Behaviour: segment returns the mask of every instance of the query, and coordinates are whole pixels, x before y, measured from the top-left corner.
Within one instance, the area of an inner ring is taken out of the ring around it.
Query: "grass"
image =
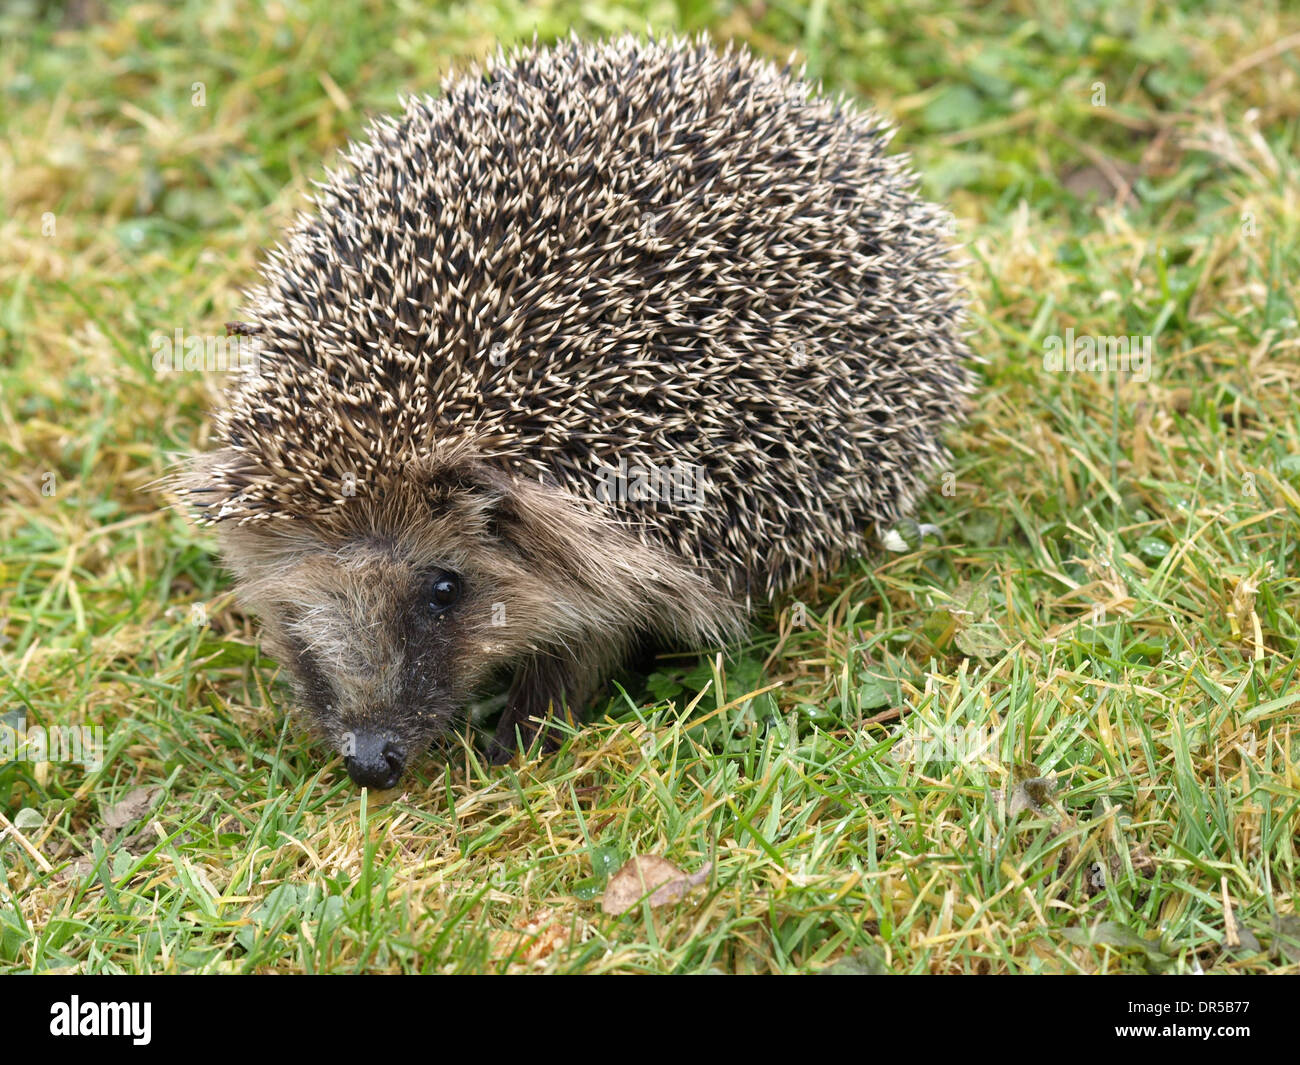
[[[1003,3],[964,10],[930,2],[489,2],[426,8],[412,3],[29,3],[0,13],[0,83],[6,86],[0,168],[0,712],[16,724],[101,726],[107,748],[99,769],[23,756],[0,766],[0,971],[1106,972],[1300,972],[1296,837],[1300,795],[1300,405],[1295,279],[1300,265],[1300,14],[1276,4]],[[968,253],[983,381],[970,424],[954,436],[955,475],[936,487],[901,552],[864,544],[864,559],[772,605],[742,648],[660,661],[648,677],[630,677],[556,755],[490,770],[455,736],[386,804],[353,789],[338,763],[286,725],[284,689],[201,536],[165,509],[151,486],[175,454],[202,445],[219,375],[153,372],[151,336],[213,333],[238,316],[239,292],[332,153],[374,113],[504,39],[646,28],[705,29],[781,60],[796,50],[814,74],[895,116],[931,194],[953,204]],[[689,872],[714,863],[704,885],[678,904],[605,915],[599,899],[611,873],[633,855],[660,855]],[[1152,337],[1152,374],[1045,372],[1044,341],[1074,335]]]

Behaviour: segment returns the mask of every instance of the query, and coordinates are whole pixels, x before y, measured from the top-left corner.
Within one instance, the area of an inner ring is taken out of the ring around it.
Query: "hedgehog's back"
[[[464,437],[518,475],[555,480],[587,499],[612,491],[614,512],[687,555],[712,564],[735,591],[779,586],[855,547],[865,527],[906,513],[925,475],[944,459],[942,432],[958,415],[968,380],[960,294],[950,273],[944,213],[918,199],[903,159],[883,155],[887,131],[878,120],[814,95],[806,84],[744,54],[684,41],[623,40],[526,50],[445,85],[442,98],[411,100],[402,118],[379,121],[318,196],[318,209],[271,259],[250,307],[264,343],[261,370],[242,381],[220,426],[242,463],[213,502],[228,517],[321,512],[355,489],[377,495],[438,441]],[[639,498],[640,474],[689,469],[647,486],[654,498]]]

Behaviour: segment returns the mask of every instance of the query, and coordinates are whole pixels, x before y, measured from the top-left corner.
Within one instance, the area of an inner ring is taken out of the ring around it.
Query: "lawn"
[[[0,712],[0,971],[201,972],[1300,972],[1297,833],[1300,803],[1300,352],[1295,280],[1300,266],[1300,12],[1278,3],[1008,3],[958,7],[926,0],[396,3],[26,1],[0,12]],[[293,728],[286,685],[212,555],[213,540],[169,508],[156,483],[181,453],[204,446],[223,374],[154,370],[157,337],[221,334],[269,246],[348,139],[373,116],[506,42],[647,29],[705,31],[782,62],[794,52],[813,78],[893,117],[931,196],[951,205],[965,251],[981,380],[968,423],[950,439],[956,462],[911,523],[864,545],[861,559],[764,608],[744,645],[669,657],[612,681],[591,720],[554,754],[488,767],[468,728],[414,768],[402,792],[378,797],[354,788],[337,758]],[[684,897],[604,912],[614,873],[636,855],[660,857],[699,881]],[[1119,347],[1135,357],[1099,370],[1057,357]],[[84,737],[103,757],[70,762],[65,741]]]

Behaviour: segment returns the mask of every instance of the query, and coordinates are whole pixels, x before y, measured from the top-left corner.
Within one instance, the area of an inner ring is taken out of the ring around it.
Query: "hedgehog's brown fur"
[[[215,524],[246,601],[265,616],[273,650],[288,663],[315,723],[338,745],[376,728],[412,752],[502,668],[516,672],[498,740],[506,746],[562,701],[577,710],[640,635],[713,643],[738,633],[754,592],[769,595],[859,547],[863,532],[907,514],[925,477],[946,458],[941,438],[969,388],[962,299],[950,269],[944,213],[918,198],[904,159],[883,153],[890,132],[878,118],[816,95],[806,83],[744,53],[690,41],[623,40],[522,50],[445,84],[442,98],[409,100],[403,118],[378,120],[269,261],[248,308],[261,359],[237,384],[216,423],[221,448],[197,459],[179,487],[202,519]],[[633,470],[683,465],[703,471],[703,504],[604,498],[597,471],[623,463]],[[429,580],[456,573],[463,597],[444,615],[428,611]]]

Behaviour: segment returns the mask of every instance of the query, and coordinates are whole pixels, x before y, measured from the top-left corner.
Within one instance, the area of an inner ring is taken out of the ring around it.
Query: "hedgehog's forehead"
[[[387,541],[374,537],[360,537],[353,539],[327,539],[288,559],[284,572],[285,586],[299,589],[299,599],[327,601],[333,599],[360,600],[385,599],[404,594],[419,577],[423,566],[394,540]]]
[[[351,531],[323,528],[299,522],[267,523],[219,527],[224,553],[236,570],[247,595],[253,602],[299,609],[368,608],[409,595],[433,573],[465,564],[464,554],[451,535],[423,528],[413,537],[411,529],[397,530],[362,529]]]
[[[462,542],[450,532],[423,525],[419,530],[408,528],[386,532],[367,532],[332,539],[322,553],[325,559],[341,577],[392,584],[400,584],[434,571],[459,568],[465,564],[465,551]]]

